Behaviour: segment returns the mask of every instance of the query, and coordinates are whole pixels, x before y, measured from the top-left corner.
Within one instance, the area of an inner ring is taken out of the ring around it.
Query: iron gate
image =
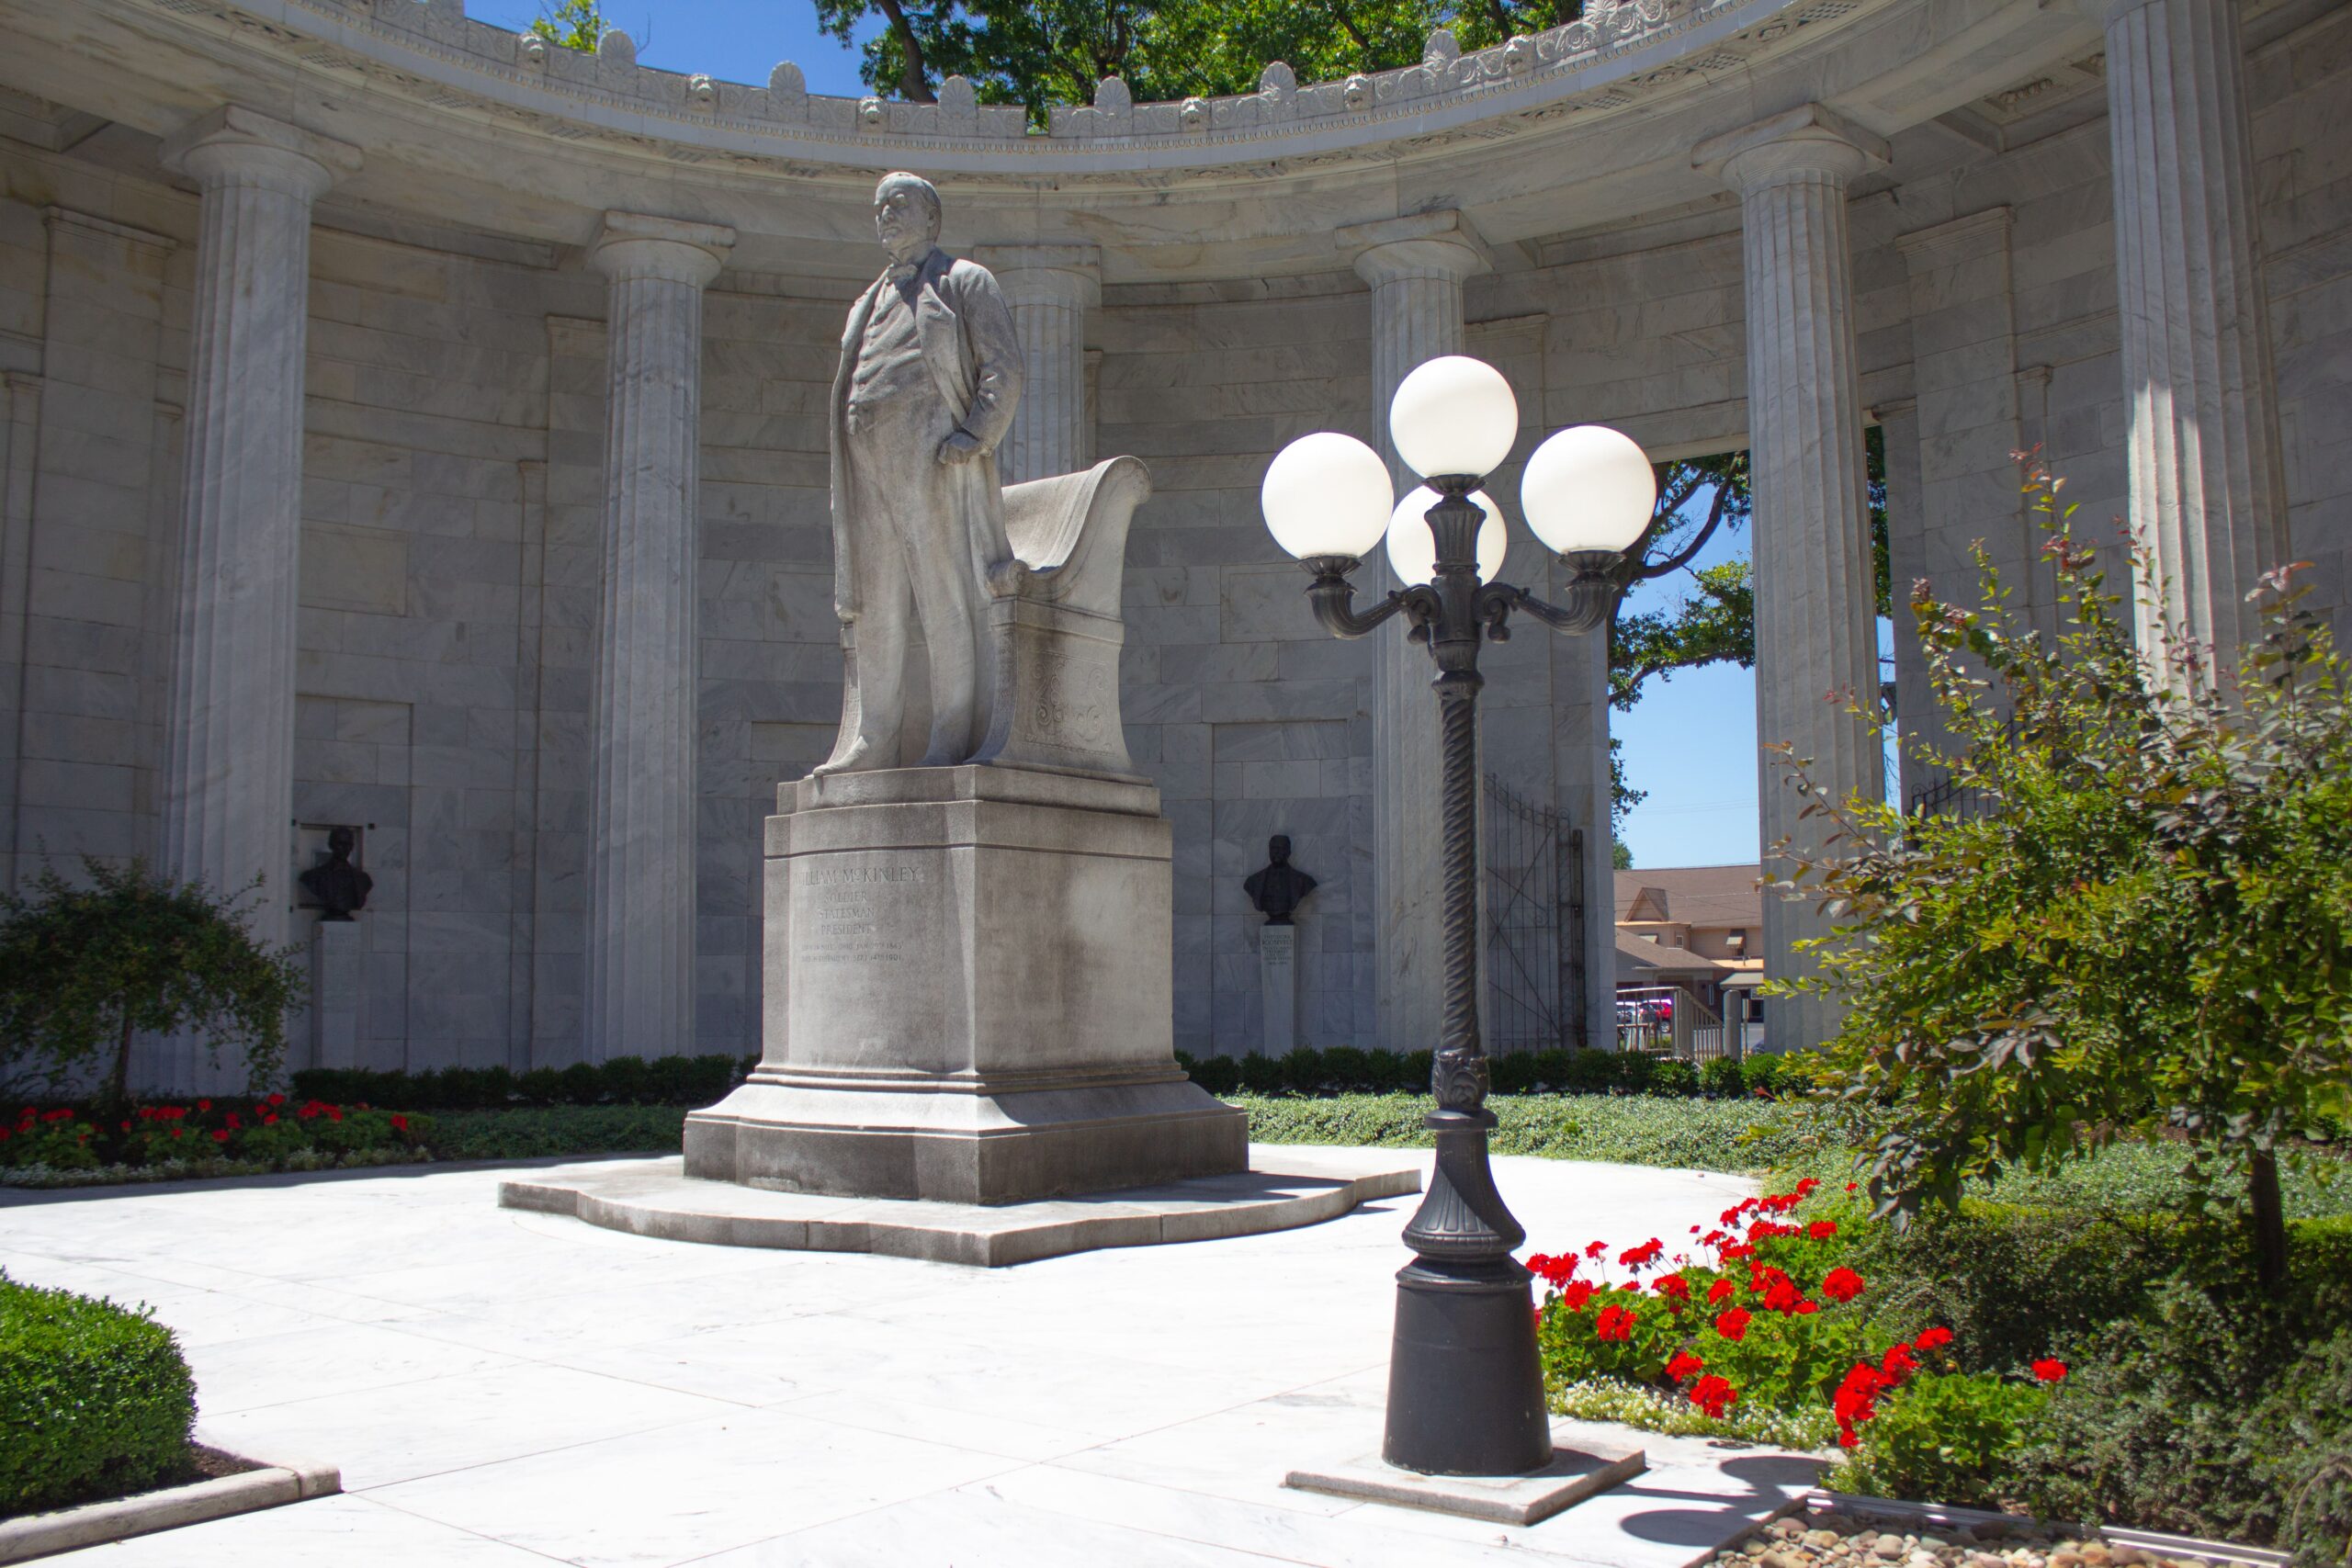
[[[1487,980],[1482,1037],[1489,1053],[1585,1046],[1584,834],[1559,811],[1517,795],[1490,773],[1485,780],[1484,964]]]

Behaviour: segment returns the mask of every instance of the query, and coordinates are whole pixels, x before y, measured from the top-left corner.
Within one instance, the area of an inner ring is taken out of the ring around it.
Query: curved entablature
[[[778,63],[762,86],[640,66],[628,34],[609,32],[593,55],[468,18],[462,0],[141,0],[149,8],[257,34],[312,67],[352,72],[428,98],[453,91],[487,97],[514,118],[559,118],[613,127],[615,110],[637,119],[633,131],[661,135],[667,120],[687,142],[858,168],[888,166],[914,155],[968,173],[1112,174],[1183,165],[1196,169],[1303,155],[1392,157],[1397,145],[1441,133],[1503,134],[1495,122],[1608,113],[1665,90],[1732,73],[1887,0],[1592,0],[1580,20],[1464,54],[1446,30],[1433,33],[1419,64],[1302,85],[1285,63],[1268,64],[1255,94],[1136,104],[1119,78],[1105,79],[1090,106],[1052,105],[1046,131],[1031,130],[1023,107],[978,104],[969,81],[951,76],[932,105],[808,94],[797,65]]]

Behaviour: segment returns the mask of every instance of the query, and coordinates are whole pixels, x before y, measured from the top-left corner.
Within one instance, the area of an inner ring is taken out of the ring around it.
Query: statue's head
[[[338,860],[347,859],[356,846],[356,835],[353,829],[346,826],[335,826],[330,829],[328,842],[330,855]]]
[[[875,200],[876,224],[878,239],[896,262],[908,263],[920,259],[935,244],[942,227],[943,204],[936,187],[921,176],[906,172],[894,172],[885,175],[876,186]]]
[[[1275,835],[1270,839],[1268,853],[1272,863],[1278,865],[1286,864],[1291,852],[1291,840],[1285,835]]]

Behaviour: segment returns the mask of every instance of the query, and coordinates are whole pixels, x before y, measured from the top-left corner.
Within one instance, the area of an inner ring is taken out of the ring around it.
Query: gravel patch
[[[2213,1559],[2167,1555],[2145,1547],[2107,1541],[2098,1537],[2038,1531],[2030,1527],[1990,1532],[1957,1525],[1917,1533],[1880,1527],[1833,1511],[1776,1519],[1712,1560],[1713,1568],[2219,1568]]]

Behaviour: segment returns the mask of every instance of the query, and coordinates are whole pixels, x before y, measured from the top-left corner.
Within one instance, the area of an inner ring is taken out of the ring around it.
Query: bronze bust
[[[372,886],[372,876],[350,863],[356,834],[347,826],[334,827],[329,833],[329,859],[300,874],[300,880],[305,890],[323,907],[322,920],[351,921],[354,911],[364,908]]]
[[[1290,863],[1291,842],[1287,835],[1275,835],[1269,841],[1270,864],[1244,879],[1244,890],[1257,909],[1266,917],[1266,925],[1294,925],[1293,913],[1317,886],[1317,880]]]

